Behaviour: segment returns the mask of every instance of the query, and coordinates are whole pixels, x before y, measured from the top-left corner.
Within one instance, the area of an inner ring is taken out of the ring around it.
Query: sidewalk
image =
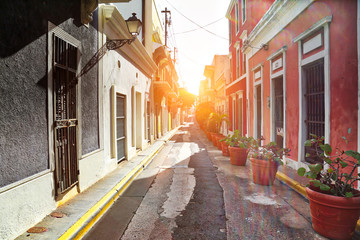
[[[38,227],[43,227],[48,230],[43,233],[29,233],[25,232],[16,239],[20,240],[39,239],[79,239],[86,234],[95,223],[106,211],[113,203],[126,189],[137,175],[142,172],[143,168],[149,164],[158,152],[162,149],[164,145],[176,132],[180,128],[176,128],[158,140],[131,160],[120,163],[118,168],[96,183],[85,191],[79,194],[64,204],[57,208],[54,212],[66,214],[61,218],[50,217],[50,214],[35,226]],[[304,197],[305,202],[307,197],[305,189],[307,182],[306,178],[298,176],[295,170],[285,166],[281,166],[277,174],[277,179],[282,183],[288,186]],[[355,232],[354,239],[360,239],[360,220],[357,226],[357,231]]]
[[[162,149],[164,145],[176,132],[180,127],[174,129],[161,138],[157,140],[150,146],[146,150],[139,152],[137,156],[127,161],[121,162],[116,170],[107,175],[83,192],[77,195],[59,207],[53,212],[65,214],[62,218],[58,218],[47,215],[42,221],[35,225],[35,227],[44,227],[48,231],[41,233],[24,233],[16,238],[17,240],[42,239],[80,239],[95,223],[127,188],[131,184],[133,180],[152,160],[158,152]]]
[[[308,181],[305,177],[300,177],[294,169],[285,166],[281,166],[278,171],[276,177],[280,182],[287,185],[292,189],[297,192],[301,195],[308,200],[308,198],[306,192],[306,188],[305,186],[307,185]],[[360,218],[357,223],[356,229],[353,236],[353,239],[360,239]]]

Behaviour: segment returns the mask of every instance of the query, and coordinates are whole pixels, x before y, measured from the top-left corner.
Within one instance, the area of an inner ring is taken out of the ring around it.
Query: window
[[[243,24],[246,20],[246,0],[242,0],[241,6],[242,10],[242,22]]]
[[[239,121],[238,127],[240,135],[241,136],[243,136],[243,99],[244,98],[240,97],[238,99],[238,120],[239,118],[238,123]]]
[[[246,74],[246,54],[241,55],[243,56],[242,61],[242,73],[245,74]]]
[[[261,92],[261,85],[259,85],[255,87],[256,95],[256,120],[255,118],[256,123],[255,125],[256,129],[256,133],[255,137],[258,139],[260,139],[262,135],[261,134],[261,127],[262,117],[262,113],[261,108],[262,110]]]
[[[230,82],[234,81],[233,80],[233,64],[232,57],[230,57]]]
[[[78,120],[76,108],[77,108],[77,82],[76,75],[78,64],[78,48],[68,41],[54,34],[52,37],[53,41],[53,60],[52,58],[53,71],[54,103],[53,101],[54,111],[54,125],[55,153],[55,169],[57,194],[63,193],[78,182],[78,168],[79,170],[77,151],[77,130]]]
[[[117,157],[117,161],[119,162],[125,159],[126,139],[125,135],[126,129],[126,120],[125,115],[126,109],[125,111],[126,105],[126,99],[125,95],[117,94],[116,97],[116,141]]]
[[[136,105],[135,100],[135,90],[134,85],[131,89],[131,103],[132,115],[131,113],[132,119],[131,118],[132,128],[132,147],[135,147],[135,136],[136,138],[135,133],[135,129],[136,123],[135,114],[136,108],[135,103]]]
[[[232,32],[231,29],[232,31],[231,26],[231,22],[229,19],[229,46],[231,44],[232,38]]]
[[[237,80],[240,76],[240,50],[238,47],[236,50],[236,78]]]
[[[304,94],[306,107],[305,117],[306,134],[307,140],[312,138],[310,134],[314,134],[318,136],[325,136],[325,104],[324,89],[325,91],[324,82],[324,64],[323,60],[320,60],[303,68],[304,72],[305,82]],[[305,156],[305,161],[312,164],[317,163],[323,163],[317,156],[315,147],[305,147],[305,153],[309,156]]]
[[[236,3],[235,6],[235,19],[236,29],[236,33],[240,32],[239,31],[239,10],[238,3]]]
[[[233,97],[232,104],[232,121],[233,131],[237,130],[236,129],[236,99],[237,98]]]

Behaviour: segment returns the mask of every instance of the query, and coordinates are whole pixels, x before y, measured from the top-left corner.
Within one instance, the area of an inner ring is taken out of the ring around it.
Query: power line
[[[194,63],[201,66],[204,66],[204,64],[201,64],[192,59],[183,53],[182,51],[178,50],[178,52]]]
[[[199,27],[199,28],[194,29],[182,32],[174,33],[175,34],[181,34],[191,32],[198,30],[213,24],[220,21],[224,19],[223,17],[219,19],[203,26],[202,27],[202,28]]]
[[[183,14],[176,8],[167,0],[165,0],[169,5],[170,3],[170,7],[171,5],[178,13],[191,22],[196,25],[200,28],[204,30],[213,35],[225,40],[229,41],[229,39],[223,37],[206,29],[195,22],[194,21],[187,17]]]

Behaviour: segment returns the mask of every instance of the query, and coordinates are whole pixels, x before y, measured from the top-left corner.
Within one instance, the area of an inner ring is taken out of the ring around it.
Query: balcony
[[[171,98],[176,98],[179,96],[177,84],[173,81],[165,80],[161,80],[158,76],[154,82],[154,87],[156,92],[158,91],[162,92],[162,94],[167,96]]]

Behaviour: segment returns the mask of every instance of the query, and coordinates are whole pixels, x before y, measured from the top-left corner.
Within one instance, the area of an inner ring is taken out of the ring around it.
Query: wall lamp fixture
[[[142,26],[142,22],[136,17],[136,13],[132,13],[132,16],[130,17],[125,21],[129,32],[132,36],[132,38],[130,39],[111,39],[107,40],[105,45],[108,50],[114,50],[119,48],[126,44],[130,44],[135,40],[137,35],[139,35]]]
[[[140,20],[136,17],[136,13],[132,13],[132,16],[130,17],[125,21],[127,26],[128,30],[132,37],[131,39],[107,39],[106,43],[105,43],[83,67],[80,72],[71,82],[72,85],[76,85],[78,82],[78,78],[79,78],[88,72],[101,60],[108,50],[114,50],[119,48],[126,44],[126,43],[131,44],[136,38],[136,37],[140,32],[142,24]]]

